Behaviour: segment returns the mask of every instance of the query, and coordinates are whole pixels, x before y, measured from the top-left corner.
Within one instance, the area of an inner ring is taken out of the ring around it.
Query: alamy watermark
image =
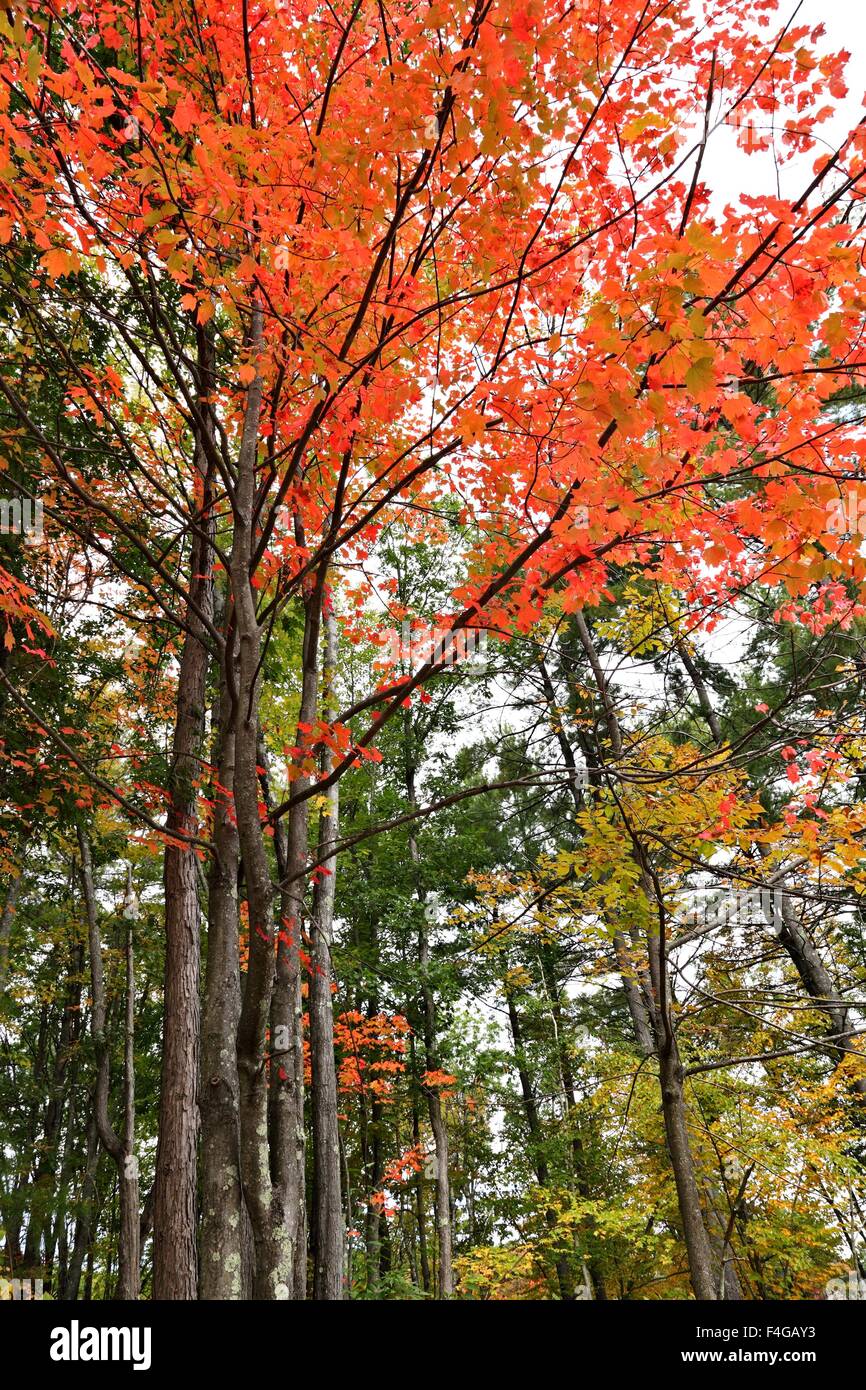
[[[730,925],[758,925],[774,936],[779,936],[784,928],[784,893],[778,889],[750,887],[745,889],[735,889],[719,895],[717,889],[695,889],[697,895],[686,907],[675,912],[673,916],[680,925],[686,927],[724,927]],[[710,893],[714,896],[709,900],[701,895]]]
[[[43,1282],[42,1278],[14,1278],[0,1277],[0,1301],[31,1301],[44,1299]]]
[[[72,1319],[69,1326],[58,1326],[52,1329],[49,1353],[52,1362],[130,1362],[134,1371],[150,1369],[152,1357],[152,1328],[137,1326],[81,1326],[79,1319]]]
[[[826,529],[829,534],[844,535],[866,535],[866,493],[850,486],[845,497],[839,497],[829,502],[826,507],[827,525]]]
[[[22,535],[28,543],[40,542],[43,537],[43,504],[41,500],[33,501],[27,497],[22,501],[19,497],[14,499],[2,498],[0,502],[0,534]]]
[[[866,1301],[866,1278],[857,1270],[850,1268],[843,1275],[829,1280],[825,1286],[825,1294],[827,1299],[837,1301]]]
[[[460,663],[469,674],[481,674],[486,670],[487,634],[484,630],[468,628],[452,629],[405,619],[399,628],[384,629],[385,641],[381,646],[390,665],[401,666],[412,671],[430,663],[438,669],[450,669]]]

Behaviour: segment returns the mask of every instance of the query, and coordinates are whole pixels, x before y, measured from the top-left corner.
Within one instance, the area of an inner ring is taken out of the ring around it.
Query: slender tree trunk
[[[239,1089],[236,1038],[241,1003],[238,892],[240,854],[233,802],[234,774],[234,733],[229,695],[230,680],[236,685],[236,669],[227,680],[224,673],[214,721],[215,733],[214,844],[209,875],[207,956],[202,1017],[201,1059],[202,1191],[201,1260],[200,1297],[205,1300],[241,1299],[244,1295],[244,1226],[247,1219],[240,1179]],[[224,660],[236,667],[233,645],[226,644]]]
[[[304,801],[290,810],[287,832],[281,822],[274,831],[279,875],[283,885],[279,898],[279,924],[275,978],[271,1011],[272,1058],[269,1103],[269,1126],[272,1177],[281,1194],[284,1217],[289,1226],[294,1249],[292,1298],[305,1299],[307,1270],[306,1235],[304,1091],[301,955],[305,911],[304,894],[308,856],[308,803]],[[313,709],[305,723],[315,719],[315,692],[310,706],[302,696],[301,708]]]
[[[179,841],[166,844],[164,864],[165,902],[165,956],[162,1064],[154,1203],[153,1298],[160,1300],[195,1300],[198,1290],[197,1214],[197,1153],[199,1129],[200,917],[197,858],[192,845]],[[166,826],[167,834],[192,837],[198,833],[197,794],[205,716],[208,655],[203,620],[210,621],[213,611],[212,553],[212,467],[204,439],[196,440],[194,467],[201,484],[202,501],[191,548],[190,593],[176,698],[177,704],[170,777],[170,803]],[[205,429],[210,428],[207,403],[213,378],[212,348],[204,333],[199,335],[199,400]]]
[[[559,990],[554,966],[547,952],[542,948],[540,955],[542,977],[549,1004],[555,1035],[561,1085],[569,1123],[572,1130],[571,1144],[576,1188],[581,1198],[588,1199],[592,1197],[592,1186],[585,1147],[578,1128],[578,1116],[576,1086],[567,1044],[563,1030],[563,1018]],[[607,1294],[604,1278],[595,1259],[586,1257],[596,1299],[600,1301],[607,1301]]]
[[[18,901],[23,884],[23,872],[19,872],[16,878],[12,878],[7,889],[0,920],[0,994],[4,990],[8,972],[10,936],[16,912]]]
[[[451,1297],[454,1291],[448,1137],[439,1093],[433,1086],[426,1087],[429,1115],[436,1157],[436,1195],[435,1206],[438,1243],[438,1297],[445,1299]],[[422,983],[424,1047],[427,1072],[438,1071],[434,996],[429,984],[429,936],[425,920],[419,932],[419,966]]]
[[[714,1301],[717,1296],[713,1256],[703,1217],[688,1133],[683,1088],[683,1069],[675,1045],[662,1044],[659,1051],[660,1078],[665,1129],[677,1193],[692,1286],[697,1299]]]
[[[275,826],[274,843],[281,886],[275,976],[271,1007],[272,1056],[268,1116],[272,1176],[294,1248],[292,1298],[305,1299],[307,1276],[304,1092],[304,1065],[302,1015],[301,945],[306,911],[304,900],[309,852],[309,801],[297,802],[289,811],[287,830],[282,820]],[[324,573],[319,570],[306,596],[302,658],[302,685],[299,712],[298,743],[303,742],[303,726],[312,726],[317,716],[319,675],[318,668],[319,637],[324,586]],[[302,793],[309,788],[309,777],[303,774],[292,783],[292,793]],[[299,546],[305,542],[297,517],[294,529]],[[258,761],[266,769],[266,754],[262,740]],[[263,779],[265,802],[270,803],[267,778]]]
[[[341,1197],[341,1162],[338,1119],[337,1077],[334,1047],[331,951],[332,947],[337,863],[336,854],[328,853],[336,843],[339,821],[339,783],[334,783],[327,793],[327,805],[321,813],[318,857],[328,854],[321,866],[314,892],[311,925],[310,1036],[313,1169],[314,1296],[318,1301],[343,1299],[345,1233]],[[323,719],[333,721],[337,713],[334,687],[337,659],[337,625],[331,597],[324,624],[325,636],[323,659]],[[322,773],[327,774],[333,766],[333,755],[328,748],[322,757]]]
[[[424,1197],[424,1174],[422,1168],[415,1176],[414,1185],[415,1209],[418,1231],[419,1263],[422,1287],[426,1293],[431,1291],[431,1278],[427,1244],[426,1216]],[[417,1090],[420,1084],[417,1065],[415,1039],[413,1034],[410,1038],[410,1055],[412,1074],[412,1108],[413,1142],[416,1148],[420,1147],[420,1120],[418,1107]],[[407,1007],[406,1014],[410,1012]]]
[[[377,1295],[381,1282],[382,1264],[381,1225],[379,1208],[373,1205],[371,1198],[380,1190],[383,1173],[381,1132],[382,1122],[382,1106],[376,1095],[371,1095],[369,1121],[366,1125],[367,1141],[365,1148],[365,1172],[367,1192],[367,1207],[365,1221],[366,1279],[366,1293],[368,1297]],[[372,1017],[378,1010],[378,1004],[373,1000],[368,1005],[368,1014]]]
[[[708,1232],[713,1255],[713,1265],[716,1278],[717,1295],[720,1300],[733,1301],[743,1301],[743,1296],[735,1257],[731,1248],[730,1237],[735,1223],[733,1215],[726,1216],[721,1201],[723,1193],[714,1185],[708,1192]]]
[[[424,1086],[436,1157],[436,1197],[435,1206],[438,1247],[438,1293],[440,1298],[450,1298],[454,1290],[448,1136],[438,1090],[432,1086]],[[426,1071],[434,1073],[438,1068],[436,1042],[436,1017],[435,1002],[429,979],[430,952],[424,893],[419,879],[417,891],[421,907],[422,919],[418,935],[418,959],[422,1001],[423,1034]],[[415,772],[411,743],[412,733],[408,716],[404,724],[405,762],[405,787],[410,808],[417,808]],[[417,870],[420,865],[420,856],[415,836],[410,832],[409,840],[410,857]]]
[[[94,1224],[94,1211],[96,1192],[96,1177],[99,1159],[99,1137],[95,1110],[91,1109],[87,1122],[85,1160],[79,1197],[80,1210],[76,1220],[72,1248],[69,1258],[65,1277],[60,1290],[60,1298],[65,1301],[74,1301],[78,1299],[85,1256],[91,1244]]]
[[[19,1176],[5,1204],[4,1223],[5,1228],[4,1259],[7,1273],[12,1277],[22,1271],[21,1229],[24,1223],[24,1202],[28,1184],[26,1174]],[[43,1001],[40,1008],[40,1016],[32,1075],[35,1090],[41,1090],[46,1070],[48,1027],[48,1003]],[[40,1136],[40,1104],[34,1099],[29,1107],[26,1131],[29,1136],[28,1153],[35,1152]]]
[[[78,1058],[74,1057],[70,1066],[69,1092],[63,1150],[52,1231],[46,1242],[46,1268],[52,1270],[55,1248],[58,1256],[57,1274],[55,1294],[59,1297],[66,1282],[69,1257],[69,1228],[68,1213],[70,1192],[76,1165],[75,1147],[80,1128],[76,1107],[76,1083],[78,1068]],[[80,943],[76,943],[74,953],[75,967],[79,980],[83,974],[84,952]],[[78,997],[80,1009],[80,986],[78,986]]]
[[[272,1013],[275,975],[274,946],[274,892],[259,811],[259,721],[261,638],[250,571],[253,548],[257,442],[262,400],[262,381],[258,374],[248,388],[233,505],[234,532],[229,565],[232,601],[229,621],[238,643],[237,683],[232,693],[235,740],[234,796],[249,915],[248,965],[237,1032],[237,1056],[239,1079],[240,1163],[245,1202],[251,1218],[255,1253],[255,1299],[282,1300],[292,1298],[296,1275],[298,1213],[287,1206],[287,1192],[281,1163],[272,1164],[269,1106],[269,1067],[266,1050],[268,1028],[283,1021]],[[250,345],[254,354],[262,343],[262,310],[257,303],[252,310]],[[270,1080],[277,1081],[280,1063],[275,1055],[270,1062]],[[271,1036],[272,1049],[280,1052],[282,1040]]]
[[[684,1086],[684,1076],[670,1010],[670,990],[667,971],[665,928],[666,917],[662,895],[638,840],[633,836],[633,855],[640,868],[642,885],[647,901],[658,908],[659,925],[647,935],[647,947],[652,993],[647,1010],[652,1028],[659,1065],[659,1078],[667,1144],[676,1188],[693,1290],[697,1299],[715,1300],[716,1294],[711,1247],[703,1215],[688,1130]],[[581,612],[575,614],[575,627],[592,671],[603,709],[614,756],[619,759],[623,752],[622,738],[614,703],[591,636]]]
[[[138,1167],[134,1144],[134,981],[131,922],[126,924],[126,992],[124,1042],[123,1138],[113,1129],[109,1116],[110,1068],[109,1043],[106,1030],[107,1007],[101,946],[89,840],[80,827],[78,833],[81,862],[81,878],[87,918],[92,1000],[91,1022],[97,1061],[97,1072],[94,1107],[100,1140],[116,1165],[119,1185],[118,1299],[137,1300],[140,1289],[140,1224]]]
[[[53,1066],[50,1079],[49,1097],[44,1116],[42,1135],[32,1187],[27,1233],[23,1258],[24,1270],[37,1273],[42,1265],[40,1253],[43,1236],[50,1228],[49,1214],[56,1194],[60,1136],[70,1091],[70,1075],[74,1073],[73,1057],[77,1046],[80,1020],[81,977],[83,965],[83,951],[78,943],[72,945],[67,961],[64,996]],[[46,1243],[46,1258],[51,1254]]]
[[[287,1224],[294,1251],[290,1297],[297,1300],[305,1299],[307,1275],[304,1098],[304,1065],[301,980],[301,941],[305,911],[304,896],[308,851],[308,805],[304,801],[290,810],[288,830],[281,819],[274,828],[275,857],[280,884],[276,958],[270,1009],[271,1052],[267,1107],[267,1120],[271,1182],[282,1218]],[[265,741],[260,731],[258,753],[263,801],[269,812],[273,806]],[[302,695],[300,721],[307,724],[315,718],[316,684],[305,679]],[[310,629],[309,610],[305,624],[304,649],[307,653]],[[293,791],[306,784],[306,778],[293,782]]]
[[[165,855],[165,971],[162,1056],[154,1225],[154,1298],[193,1300],[197,1297],[196,1176],[198,1121],[200,922],[196,856],[189,847],[168,846]],[[176,785],[168,830],[194,834],[198,827],[192,781],[196,767],[193,749],[197,745],[204,700],[204,649],[194,640],[187,637],[178,688],[179,714],[174,746],[174,768],[176,777],[182,764],[190,780],[183,792]]]
[[[528,1070],[520,1020],[512,990],[506,989],[506,998],[515,1059],[529,1138],[530,1157],[540,1188],[545,1189],[549,1186],[549,1170],[543,1151],[543,1133],[531,1080]],[[556,1259],[556,1269],[561,1298],[565,1301],[575,1301],[574,1284],[567,1257],[560,1253]],[[556,1224],[556,1214],[551,1208],[545,1211],[545,1219],[549,1229],[554,1231]]]
[[[130,918],[126,923],[125,961],[126,969],[123,1092],[123,1166],[119,1174],[121,1189],[120,1215],[122,1248],[126,1251],[126,1262],[121,1264],[120,1298],[137,1299],[140,1291],[140,1236],[139,1171],[135,1143],[135,1071],[134,1048],[135,1026],[135,994],[133,932],[133,924]]]

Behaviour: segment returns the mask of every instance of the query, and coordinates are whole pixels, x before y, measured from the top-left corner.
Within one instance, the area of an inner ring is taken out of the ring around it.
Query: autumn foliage
[[[304,0],[17,0],[0,15],[0,491],[44,508],[44,536],[3,535],[0,557],[0,877],[0,1017],[12,1094],[22,1067],[33,1095],[1,1131],[6,1262],[49,1274],[58,1296],[77,1298],[89,1249],[90,1295],[169,1298],[513,1297],[812,1298],[863,1252],[863,864],[864,400],[866,120],[850,120],[849,56],[775,0],[471,0],[308,3]]]

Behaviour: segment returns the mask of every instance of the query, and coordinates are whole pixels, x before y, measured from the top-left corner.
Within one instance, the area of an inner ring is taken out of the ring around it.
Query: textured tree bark
[[[270,1015],[271,1053],[268,1104],[268,1135],[271,1177],[294,1250],[290,1298],[303,1299],[306,1295],[306,1254],[304,1080],[300,947],[304,911],[303,892],[307,855],[307,806],[304,802],[290,812],[288,833],[281,821],[276,827],[274,836],[278,873],[282,883],[292,874],[299,875],[282,888],[278,899],[279,913],[277,952]],[[262,743],[259,755],[260,764],[266,768],[266,755]],[[270,796],[265,778],[265,801],[270,806]]]
[[[119,1225],[117,1299],[137,1300],[140,1290],[140,1228],[138,1167],[134,1138],[134,978],[131,922],[126,924],[126,989],[124,1038],[123,1137],[114,1130],[109,1117],[110,1061],[106,1029],[107,1007],[101,946],[89,840],[79,827],[78,836],[81,861],[81,878],[87,918],[92,1001],[91,1019],[97,1062],[94,1108],[99,1139],[117,1167],[119,1196]]]
[[[439,1094],[435,1087],[425,1086],[425,1090],[436,1158],[435,1214],[438,1245],[438,1296],[443,1299],[451,1297],[454,1291],[448,1137]],[[418,935],[418,959],[421,988],[425,1065],[428,1072],[438,1071],[436,1040],[436,1019],[435,1002],[429,981],[430,950],[423,890],[419,881],[417,892],[423,913]],[[410,809],[417,808],[416,772],[411,749],[411,711],[407,711],[404,727],[405,767],[405,788]],[[421,861],[415,835],[409,833],[410,858],[417,869]]]
[[[198,1138],[199,1002],[200,953],[196,859],[190,851],[172,847],[166,850],[165,881],[166,909],[166,941],[163,1042],[154,1222],[154,1265],[153,1298],[163,1300],[195,1300],[198,1286],[196,1223],[196,1163]],[[192,811],[171,816],[172,828],[188,832],[196,827]],[[189,667],[180,676],[188,693]]]
[[[281,821],[275,829],[275,846],[282,889],[279,898],[279,926],[273,997],[271,1011],[272,1065],[269,1101],[269,1127],[272,1178],[281,1192],[284,1213],[291,1232],[295,1252],[291,1297],[305,1299],[307,1271],[306,1240],[304,1090],[304,1073],[300,952],[305,913],[304,892],[308,854],[308,805],[306,801],[291,807],[287,832]],[[302,722],[312,722],[315,717],[315,688],[311,697],[302,692]],[[305,628],[305,649],[310,629],[308,618]],[[300,779],[292,784],[295,790],[306,783]]]
[[[34,1276],[44,1271],[41,1257],[43,1236],[47,1232],[45,1247],[46,1264],[51,1260],[49,1212],[56,1193],[60,1138],[74,1066],[73,1059],[79,1035],[81,980],[83,953],[79,945],[73,945],[67,959],[64,1000],[49,1087],[49,1097],[44,1113],[42,1131],[31,1189],[26,1240],[23,1255],[23,1269]]]
[[[0,993],[4,990],[8,970],[10,937],[19,898],[23,883],[23,872],[19,872],[17,876],[11,880],[7,889],[2,912],[0,916]]]
[[[200,946],[200,914],[197,861],[193,847],[180,841],[166,844],[164,863],[165,917],[164,1024],[154,1208],[153,1259],[153,1298],[161,1300],[195,1300],[198,1289],[197,1210],[197,1151],[199,1131]],[[165,827],[169,835],[194,836],[198,831],[197,790],[204,725],[208,658],[202,619],[210,621],[213,609],[212,554],[212,464],[203,438],[196,440],[194,466],[202,486],[202,501],[192,542],[186,631],[180,663],[170,779],[170,804]],[[198,390],[205,430],[209,427],[206,402],[213,373],[212,348],[204,333],[199,335]]]
[[[659,1049],[660,1078],[665,1129],[677,1193],[693,1291],[699,1300],[715,1300],[717,1296],[713,1256],[703,1217],[688,1133],[683,1088],[683,1070],[675,1044],[671,1038],[671,1043],[662,1042]]]
[[[67,1265],[65,1276],[60,1287],[60,1298],[64,1301],[74,1301],[78,1299],[85,1256],[90,1246],[93,1229],[94,1206],[96,1189],[96,1176],[99,1158],[99,1138],[95,1111],[91,1110],[87,1124],[85,1158],[80,1194],[80,1213],[76,1219],[72,1246]]]
[[[424,1195],[424,1177],[422,1169],[415,1175],[414,1188],[415,1213],[418,1231],[419,1267],[422,1287],[426,1293],[432,1288],[427,1243],[426,1217]],[[420,1145],[420,1119],[418,1106],[417,1091],[420,1085],[418,1070],[414,1035],[410,1035],[410,1055],[412,1082],[412,1110],[413,1142],[417,1150]],[[408,1015],[410,1011],[408,1007],[403,1011]]]
[[[220,681],[221,693],[215,716],[215,763],[217,768],[213,835],[214,845],[208,881],[208,941],[202,1017],[201,1058],[201,1160],[202,1194],[200,1297],[204,1300],[228,1300],[244,1298],[244,1228],[246,1217],[240,1175],[239,1087],[236,1048],[236,1039],[241,1000],[240,977],[238,889],[240,853],[232,801],[234,782],[234,736],[228,678],[223,670]],[[223,660],[234,663],[234,646],[227,643]]]
[[[313,1183],[312,1220],[314,1267],[314,1299],[336,1301],[344,1297],[344,1223],[341,1196],[341,1160],[338,1121],[337,1077],[334,1047],[331,956],[335,899],[337,858],[331,851],[336,842],[339,822],[339,783],[334,783],[327,793],[327,805],[321,816],[317,859],[326,853],[314,891],[311,919],[310,1039],[313,1152]],[[336,716],[334,685],[337,660],[337,623],[331,602],[324,620],[325,636],[323,658],[323,718],[329,722]],[[321,771],[327,775],[333,765],[333,755],[329,749],[323,754]]]
[[[271,1181],[294,1248],[291,1298],[305,1299],[307,1281],[304,1092],[304,1063],[302,1013],[301,944],[305,915],[304,895],[309,847],[308,801],[294,804],[288,814],[288,827],[279,819],[274,830],[274,845],[280,885],[276,960],[270,1007],[271,1065],[268,1096],[268,1135]],[[322,588],[319,578],[306,598],[299,724],[311,725],[317,716],[318,672],[317,660]],[[270,811],[272,807],[266,747],[260,734],[258,752],[263,800]],[[308,789],[309,778],[301,775],[293,784],[293,793]]]
[[[233,506],[234,532],[229,564],[232,601],[230,624],[237,637],[238,660],[237,681],[232,700],[235,735],[235,767],[234,788],[239,844],[244,869],[249,915],[248,965],[237,1031],[237,1059],[239,1078],[240,1166],[245,1201],[251,1219],[255,1254],[254,1298],[262,1300],[291,1299],[295,1283],[297,1212],[289,1209],[278,1164],[273,1167],[269,1129],[269,1078],[266,1048],[274,990],[274,893],[259,811],[258,767],[261,636],[250,572],[253,546],[256,456],[263,384],[258,374],[248,387]],[[262,342],[262,309],[256,303],[251,316],[250,346],[254,354]],[[279,1063],[271,1060],[272,1075]]]

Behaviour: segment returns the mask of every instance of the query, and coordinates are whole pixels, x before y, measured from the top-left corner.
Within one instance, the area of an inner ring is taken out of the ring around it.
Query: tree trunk
[[[18,901],[23,884],[23,872],[19,872],[17,876],[10,881],[7,891],[0,920],[0,994],[5,988],[5,984],[8,971],[10,937]]]
[[[585,1149],[578,1127],[578,1118],[576,1086],[567,1044],[563,1031],[563,1016],[555,968],[548,949],[541,947],[539,952],[542,978],[549,1005],[555,1036],[562,1092],[569,1123],[572,1129],[571,1145],[576,1189],[582,1198],[589,1199],[592,1195],[592,1186]],[[605,1282],[597,1261],[588,1256],[586,1261],[597,1301],[607,1301]]]
[[[520,1021],[512,991],[506,988],[506,999],[515,1058],[529,1138],[530,1157],[540,1188],[547,1189],[549,1182],[549,1174],[547,1162],[543,1152],[543,1133],[530,1077],[528,1071]],[[556,1259],[556,1269],[561,1298],[565,1301],[575,1301],[574,1283],[566,1256],[559,1254]],[[548,1208],[545,1212],[545,1221],[551,1231],[556,1228],[556,1213]]]
[[[683,1072],[675,1042],[672,1036],[669,1044],[663,1043],[659,1051],[660,1078],[664,1121],[668,1148],[676,1187],[693,1291],[699,1300],[715,1300],[717,1296],[713,1267],[712,1251],[703,1218],[687,1127],[683,1083]]]
[[[106,1030],[107,1008],[101,946],[89,840],[79,827],[78,836],[81,860],[81,878],[87,918],[92,1000],[91,1020],[97,1063],[94,1109],[100,1140],[117,1166],[119,1190],[118,1299],[137,1300],[140,1289],[140,1230],[138,1166],[134,1146],[134,982],[131,922],[126,925],[126,998],[124,1040],[123,1138],[114,1130],[109,1117],[110,1066],[109,1043]]]
[[[78,1299],[85,1256],[90,1247],[94,1228],[94,1211],[96,1192],[96,1176],[99,1158],[99,1138],[95,1110],[92,1109],[88,1119],[86,1138],[85,1161],[79,1198],[80,1212],[76,1219],[74,1237],[65,1277],[60,1290],[60,1298],[64,1301],[74,1301]]]
[[[239,842],[246,885],[249,921],[248,963],[237,1033],[237,1058],[239,1078],[240,1166],[245,1201],[251,1219],[255,1252],[254,1298],[264,1300],[291,1299],[295,1283],[297,1212],[287,1208],[285,1186],[277,1164],[272,1171],[269,1125],[269,1074],[266,1049],[274,992],[274,892],[260,817],[258,772],[261,635],[250,571],[253,545],[257,442],[262,400],[262,381],[258,374],[248,387],[233,506],[234,533],[229,564],[232,602],[228,623],[238,636],[238,681],[232,692],[235,744],[234,792]],[[254,354],[262,344],[262,310],[257,303],[252,310],[250,345]],[[270,1063],[272,1081],[279,1064],[275,1057]],[[271,1036],[275,1049],[281,1041]]]
[[[436,1156],[435,1199],[436,1226],[438,1241],[438,1294],[443,1299],[451,1297],[454,1292],[448,1138],[439,1092],[432,1086],[426,1086],[428,1109]],[[419,932],[419,965],[422,983],[424,1048],[426,1072],[435,1072],[438,1068],[436,1045],[435,1006],[433,994],[429,984],[429,937],[425,920]]]
[[[436,1195],[435,1206],[438,1247],[438,1293],[440,1298],[450,1298],[454,1292],[450,1192],[448,1135],[443,1115],[440,1095],[434,1086],[424,1086],[436,1157]],[[431,1072],[438,1070],[436,1043],[436,1016],[434,996],[429,983],[430,954],[424,891],[419,880],[417,889],[422,915],[418,936],[418,959],[422,1001],[423,1034],[426,1071]],[[411,711],[407,711],[404,726],[405,764],[405,787],[410,808],[415,809],[418,803],[412,750]],[[409,832],[409,855],[417,870],[420,864],[420,856],[415,835]]]
[[[647,1003],[633,958],[634,950],[621,930],[615,929],[613,933],[614,951],[635,1040],[642,1055],[651,1056],[655,1049],[655,1042]],[[556,719],[556,736],[569,777],[569,789],[576,811],[583,811],[585,803],[579,781],[577,764],[573,750],[564,732],[560,719]],[[546,700],[551,711],[556,709],[556,693],[544,660],[540,658],[538,664]],[[621,754],[621,740],[618,723],[609,700],[605,695],[611,738],[615,756]],[[583,628],[578,626],[579,635],[585,634],[584,647],[594,651],[588,631],[583,623]],[[605,681],[596,657],[593,668],[597,680]]]
[[[339,783],[334,783],[327,792],[327,804],[321,815],[317,858],[329,854],[320,866],[314,892],[311,925],[310,1035],[313,1172],[314,1299],[336,1301],[344,1297],[344,1224],[341,1197],[341,1162],[338,1121],[337,1073],[334,1048],[331,951],[332,947],[337,860],[332,850],[336,842],[339,822]],[[334,686],[337,658],[337,625],[331,596],[325,619],[325,640],[323,658],[323,718],[327,723],[336,717]],[[326,775],[333,767],[333,754],[328,748],[323,755],[321,771]]]
[[[711,1248],[701,1206],[687,1124],[684,1090],[684,1075],[671,1017],[665,934],[666,915],[662,895],[642,846],[626,824],[626,829],[632,837],[633,855],[641,873],[641,883],[647,901],[657,907],[659,916],[658,927],[649,931],[646,945],[652,990],[647,1010],[654,1037],[654,1050],[659,1060],[659,1078],[667,1145],[676,1187],[692,1285],[696,1298],[714,1300],[716,1295]],[[582,613],[576,612],[575,627],[592,671],[601,701],[614,755],[620,757],[623,751],[622,737],[614,704],[592,638]]]
[[[214,844],[209,875],[207,954],[201,1036],[202,1211],[200,1297],[204,1300],[228,1300],[244,1298],[243,1240],[246,1217],[240,1178],[239,1129],[239,1092],[236,1039],[241,1004],[238,893],[240,855],[233,803],[234,773],[234,733],[228,688],[236,683],[234,647],[227,642],[223,659],[235,668],[229,679],[222,673],[221,694],[215,713],[214,761],[217,771],[214,792]]]
[[[81,977],[83,966],[83,950],[79,944],[73,944],[67,960],[64,999],[49,1089],[49,1098],[45,1109],[41,1142],[33,1180],[23,1261],[24,1271],[34,1275],[39,1274],[42,1268],[41,1249],[43,1234],[50,1229],[49,1214],[56,1192],[60,1136],[70,1091],[70,1075],[74,1073],[74,1065],[70,1067],[78,1042],[80,1018]]]
[[[200,951],[200,917],[197,858],[192,845],[180,841],[166,844],[164,863],[165,903],[165,952],[163,1044],[154,1204],[153,1298],[163,1300],[195,1300],[198,1290],[197,1217],[197,1154],[199,1123]],[[180,664],[170,780],[171,799],[166,824],[167,834],[193,837],[198,833],[197,790],[204,725],[208,658],[204,620],[210,621],[213,610],[212,553],[212,467],[204,439],[196,440],[194,468],[201,485],[201,502],[191,548],[190,575],[185,635]],[[211,344],[204,334],[199,334],[199,398],[204,430],[209,428],[206,402],[211,388],[213,372]]]
[[[427,1244],[426,1217],[424,1195],[424,1174],[422,1168],[415,1176],[414,1185],[415,1209],[418,1232],[419,1260],[421,1283],[425,1292],[430,1292],[432,1287]],[[420,1084],[417,1065],[415,1037],[410,1035],[410,1054],[412,1078],[412,1108],[413,1142],[417,1150],[420,1146],[420,1120],[418,1108],[417,1091]],[[405,1013],[410,1012],[407,1006]]]

